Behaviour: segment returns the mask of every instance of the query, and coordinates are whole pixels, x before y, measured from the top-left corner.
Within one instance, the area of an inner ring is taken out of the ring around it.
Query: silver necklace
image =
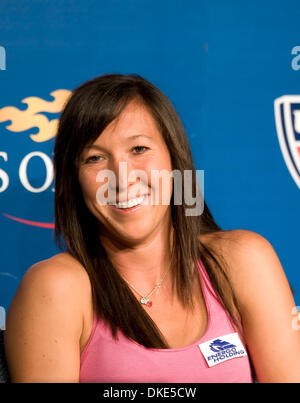
[[[150,293],[149,293],[145,296],[140,293],[125,279],[124,279],[129,286],[141,297],[140,302],[150,308],[152,305],[152,301],[149,300],[149,298],[161,285],[165,277],[167,272],[169,269],[171,265],[171,261],[170,264],[168,268],[166,270],[161,280],[155,286]]]

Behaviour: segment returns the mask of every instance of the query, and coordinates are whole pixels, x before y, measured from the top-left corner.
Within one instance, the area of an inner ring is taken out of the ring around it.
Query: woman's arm
[[[300,382],[300,332],[295,325],[295,304],[290,287],[279,260],[271,244],[263,237],[251,231],[238,230],[233,232],[235,241],[228,258],[230,270],[229,274],[241,308],[242,322],[247,346],[251,356],[256,373],[259,382]]]
[[[78,382],[79,378],[80,358],[80,339],[83,324],[82,295],[80,291],[82,283],[82,275],[76,267],[71,267],[64,264],[58,259],[48,259],[33,266],[25,273],[8,311],[5,336],[5,346],[10,375],[13,382]]]

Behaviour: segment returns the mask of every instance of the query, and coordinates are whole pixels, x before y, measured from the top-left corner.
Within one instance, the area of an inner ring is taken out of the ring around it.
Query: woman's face
[[[172,181],[168,175],[172,170],[170,154],[162,136],[156,125],[152,116],[146,107],[136,101],[132,101],[124,109],[121,115],[107,126],[94,143],[83,151],[79,173],[79,181],[87,207],[99,221],[101,233],[130,243],[145,239],[162,226],[170,224],[171,216],[170,200],[172,193]],[[111,179],[105,178],[104,170],[108,170],[115,177],[115,182]],[[160,171],[164,170],[165,176],[154,176],[154,170]],[[122,204],[104,204],[103,200],[109,201]],[[141,176],[137,170],[142,170]]]

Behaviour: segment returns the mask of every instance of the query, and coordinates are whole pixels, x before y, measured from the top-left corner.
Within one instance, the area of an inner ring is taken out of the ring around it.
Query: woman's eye
[[[138,154],[140,154],[147,149],[149,148],[145,146],[136,146],[132,149],[134,150],[138,150],[137,153]]]
[[[100,160],[100,158],[103,158],[99,155],[96,155],[88,157],[86,161],[87,163],[92,162],[96,162]]]

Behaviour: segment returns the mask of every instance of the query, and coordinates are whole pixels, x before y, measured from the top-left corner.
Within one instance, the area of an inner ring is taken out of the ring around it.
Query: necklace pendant
[[[149,301],[146,297],[142,297],[140,300],[140,302],[148,307],[151,307],[152,305],[152,301]]]

